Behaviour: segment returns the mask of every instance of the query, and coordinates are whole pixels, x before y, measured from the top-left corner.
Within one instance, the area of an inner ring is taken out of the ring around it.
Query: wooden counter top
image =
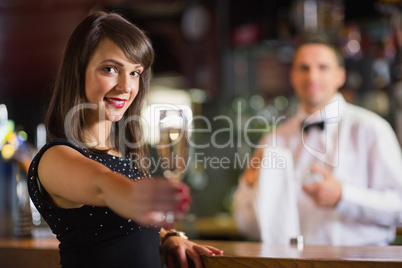
[[[51,268],[56,267],[60,268],[60,261],[58,249],[58,240],[54,238],[42,238],[40,239],[0,239],[0,267],[15,268],[23,268],[27,267],[34,268],[46,267]]]
[[[205,267],[228,267],[232,268],[257,267],[349,267],[354,268],[365,267],[402,267],[402,246],[388,246],[384,247],[368,246],[361,247],[345,246],[304,246],[302,250],[291,246],[271,246],[260,243],[252,242],[209,241],[197,241],[203,244],[209,244],[224,250],[224,256],[217,256],[212,258],[203,256]]]
[[[224,256],[220,256],[212,257],[202,256],[205,267],[228,267],[232,268],[257,267],[349,267],[357,268],[362,267],[402,267],[402,246],[372,247],[321,246],[304,246],[303,250],[296,247],[286,246],[270,246],[255,242],[221,241],[210,241],[198,240],[196,243],[212,245],[225,251]],[[43,267],[59,267],[58,241],[53,238],[43,238],[39,239],[0,239],[0,266],[9,268],[32,267],[30,268]]]

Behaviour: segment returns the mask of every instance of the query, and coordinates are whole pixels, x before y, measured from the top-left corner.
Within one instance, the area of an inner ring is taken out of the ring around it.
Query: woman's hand
[[[189,194],[189,189],[187,185],[180,183],[173,183],[165,179],[160,178],[156,178],[152,180],[146,180],[136,181],[133,194],[133,198],[135,198],[134,207],[137,215],[135,219],[140,225],[147,225],[151,224],[161,226],[170,227],[166,220],[166,212],[173,212],[176,216],[181,213],[188,211],[191,198]]]
[[[188,187],[184,184],[180,183],[174,183],[162,178],[155,178],[153,179],[143,179],[135,181],[130,181],[126,188],[122,187],[118,189],[111,189],[116,183],[110,184],[103,188],[108,190],[104,192],[104,197],[108,206],[122,217],[131,219],[144,226],[150,225],[161,226],[169,226],[165,218],[166,212],[172,212],[176,214],[182,213],[187,211],[191,200]]]
[[[205,245],[200,245],[185,239],[179,236],[170,236],[163,242],[162,247],[165,262],[168,268],[172,268],[177,267],[176,263],[182,268],[188,268],[188,259],[190,259],[194,264],[196,268],[200,268],[204,267],[201,259],[200,255],[212,256],[219,255],[223,255],[223,251],[211,246]]]

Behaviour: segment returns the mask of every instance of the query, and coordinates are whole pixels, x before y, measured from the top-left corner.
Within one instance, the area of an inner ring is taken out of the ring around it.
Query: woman
[[[141,127],[139,121],[127,119],[139,114],[149,83],[150,70],[154,55],[150,42],[143,32],[117,14],[96,13],[83,20],[70,37],[56,81],[54,91],[46,119],[47,131],[50,142],[44,146],[31,163],[29,174],[29,190],[32,200],[59,240],[62,267],[160,267],[159,246],[160,243],[168,266],[173,266],[176,258],[182,267],[187,267],[187,257],[193,260],[197,268],[202,266],[199,254],[209,255],[222,254],[221,250],[208,246],[201,246],[187,240],[180,232],[170,231],[156,227],[163,225],[160,215],[168,211],[181,212],[187,210],[190,198],[188,189],[182,184],[173,184],[166,180],[148,178],[146,171],[132,163],[128,156],[132,153],[145,156],[146,151],[141,139]]]

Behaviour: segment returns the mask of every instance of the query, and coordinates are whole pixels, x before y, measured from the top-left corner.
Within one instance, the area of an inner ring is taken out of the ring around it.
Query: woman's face
[[[134,63],[126,57],[122,50],[114,43],[110,40],[106,38],[101,41],[100,45],[93,55],[88,64],[85,75],[85,93],[89,103],[97,105],[98,110],[89,110],[91,111],[89,120],[103,120],[116,121],[120,120],[137,95],[139,88],[139,82],[140,76],[143,71],[141,64]]]

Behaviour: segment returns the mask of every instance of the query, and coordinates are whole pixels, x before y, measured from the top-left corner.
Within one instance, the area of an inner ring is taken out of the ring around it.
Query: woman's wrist
[[[175,229],[172,229],[168,230],[164,230],[163,234],[161,231],[160,244],[161,248],[162,247],[166,240],[171,237],[181,237],[183,239],[188,240],[188,238],[184,232],[179,231]]]

